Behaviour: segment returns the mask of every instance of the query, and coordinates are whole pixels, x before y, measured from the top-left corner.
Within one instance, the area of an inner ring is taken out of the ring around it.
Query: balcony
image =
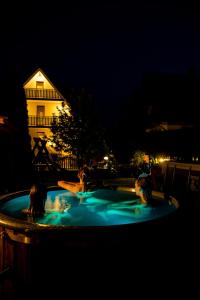
[[[33,88],[31,89],[25,89],[26,100],[27,99],[44,99],[53,100],[55,99],[62,100],[61,96],[60,96],[56,90],[50,89],[39,89]]]
[[[40,117],[34,116],[29,116],[28,119],[28,126],[31,127],[49,127],[51,126],[53,121],[57,120],[57,117],[53,116]]]

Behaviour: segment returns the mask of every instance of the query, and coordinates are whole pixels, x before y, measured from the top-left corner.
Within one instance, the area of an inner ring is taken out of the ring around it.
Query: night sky
[[[133,93],[134,89],[139,86],[143,77],[146,72],[154,72],[178,74],[185,74],[190,67],[195,67],[199,72],[200,68],[200,11],[190,2],[185,6],[174,1],[140,1],[138,5],[133,2],[122,1],[116,2],[106,1],[106,5],[101,1],[86,2],[88,1],[68,3],[64,1],[45,2],[39,3],[29,1],[25,4],[20,5],[15,3],[16,7],[5,6],[2,11],[5,18],[1,20],[1,70],[0,75],[2,79],[9,69],[14,69],[23,82],[40,66],[54,83],[58,82],[59,86],[80,88],[84,87],[95,96],[99,110],[107,121],[112,112],[112,122],[116,122],[120,108],[125,98]]]

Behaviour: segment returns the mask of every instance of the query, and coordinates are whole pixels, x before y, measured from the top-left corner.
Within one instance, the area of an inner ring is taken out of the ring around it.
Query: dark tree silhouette
[[[108,148],[105,139],[104,129],[100,125],[98,121],[97,114],[95,110],[94,101],[93,97],[87,94],[85,90],[82,89],[80,92],[74,92],[70,95],[69,99],[70,105],[70,111],[68,110],[68,106],[64,105],[61,109],[58,109],[59,113],[59,118],[54,121],[51,129],[53,134],[51,140],[55,145],[56,150],[62,150],[71,153],[76,156],[80,165],[84,162],[87,162],[91,159],[100,160],[104,154],[108,152]]]
[[[133,91],[132,95],[124,100],[121,110],[121,118],[118,123],[118,127],[111,136],[113,140],[114,148],[118,148],[119,157],[124,158],[128,163],[131,153],[138,149],[152,153],[159,152],[166,152],[173,155],[188,156],[188,152],[197,151],[198,146],[195,137],[199,136],[200,129],[199,112],[196,105],[200,95],[199,89],[200,77],[194,67],[190,68],[185,75],[177,74],[146,73],[139,87]],[[171,132],[167,132],[147,133],[146,130],[158,127],[163,122],[171,124],[180,124],[184,126],[193,126],[195,130],[193,128],[186,130]],[[188,143],[192,151],[186,150],[182,150],[188,148]],[[190,141],[192,136],[192,141]],[[187,148],[185,144],[187,143]]]
[[[27,187],[27,185],[29,186],[32,174],[31,153],[30,136],[29,138],[28,129],[27,114],[26,101],[22,83],[19,79],[19,76],[12,69],[7,75],[2,83],[1,104],[2,102],[1,114],[8,116],[8,124],[4,126],[6,127],[7,133],[3,135],[2,140],[2,146],[4,149],[1,156],[1,159],[4,163],[5,168],[4,171],[8,179],[9,185],[6,189],[10,190]]]

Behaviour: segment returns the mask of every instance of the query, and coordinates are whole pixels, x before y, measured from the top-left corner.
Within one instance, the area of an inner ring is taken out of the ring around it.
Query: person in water
[[[37,184],[33,184],[30,190],[30,195],[29,193],[30,200],[30,204],[27,213],[33,216],[36,216],[43,215],[45,211],[45,202],[47,198],[47,191],[46,187],[42,184],[38,183]]]
[[[149,174],[143,173],[142,174],[141,173],[137,179],[136,178],[135,184],[135,188],[136,196],[137,194],[140,198],[140,203],[146,205],[150,203],[152,199],[152,190],[149,177]]]

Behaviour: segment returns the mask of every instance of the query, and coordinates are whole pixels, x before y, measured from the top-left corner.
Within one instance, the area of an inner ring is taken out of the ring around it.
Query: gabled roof
[[[26,81],[23,85],[23,88],[25,88],[25,85],[39,72],[43,73],[42,74],[45,78],[56,91],[59,95],[61,98],[61,99],[66,101],[65,97],[61,94],[51,81],[45,73],[41,68],[38,68]]]

